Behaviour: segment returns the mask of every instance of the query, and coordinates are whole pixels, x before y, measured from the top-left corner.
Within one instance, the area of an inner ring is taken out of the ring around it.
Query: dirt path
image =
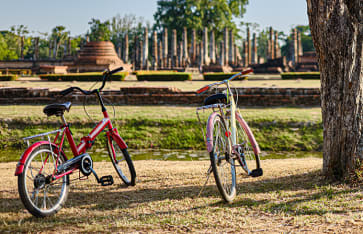
[[[222,202],[212,177],[201,197],[196,197],[206,179],[205,175],[209,161],[136,161],[135,165],[138,175],[138,183],[136,187],[127,188],[121,187],[119,178],[114,186],[106,187],[97,186],[93,177],[88,180],[71,184],[70,194],[65,207],[55,216],[44,219],[33,218],[23,207],[17,194],[17,178],[13,176],[16,163],[0,163],[1,178],[0,201],[0,233],[7,232],[158,232],[263,232],[270,233],[293,232],[304,232],[359,233],[363,228],[362,187],[354,188],[343,185],[328,185],[323,183],[320,175],[321,159],[309,158],[305,159],[262,160],[265,175],[258,178],[244,178],[238,168],[238,194],[233,204],[226,204]],[[115,174],[110,163],[96,163],[95,168],[99,175]]]

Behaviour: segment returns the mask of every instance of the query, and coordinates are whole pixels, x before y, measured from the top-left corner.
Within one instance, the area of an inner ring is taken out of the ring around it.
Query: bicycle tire
[[[248,125],[244,120],[239,113],[236,113],[237,140],[237,144],[242,145],[243,145],[241,154],[238,155],[237,160],[245,172],[248,174],[255,169],[259,169],[260,168],[259,147],[255,139],[253,134]]]
[[[136,172],[131,158],[127,150],[128,149],[122,149],[110,136],[110,140],[107,141],[107,147],[110,159],[117,173],[126,186],[135,186],[136,184]],[[113,157],[113,152],[117,154]],[[114,150],[112,150],[111,146],[111,144]]]
[[[42,144],[33,150],[25,162],[23,172],[18,177],[18,191],[22,202],[27,210],[33,215],[37,217],[44,217],[52,215],[59,211],[64,204],[66,202],[69,190],[69,175],[64,176],[60,179],[54,181],[47,184],[46,179],[49,176],[53,174],[57,154],[54,153],[55,147],[53,145],[51,150],[49,144]],[[52,193],[49,189],[55,189],[57,184],[60,184],[60,189],[59,196],[47,196],[47,192],[49,195],[58,193]],[[58,161],[58,165],[66,161],[63,154],[60,154]],[[32,199],[30,195],[30,191],[33,187]],[[39,199],[42,199],[41,205],[42,207],[39,206]],[[43,159],[43,155],[47,158],[47,154],[49,159]],[[47,202],[51,206],[47,208]],[[38,196],[39,194],[43,194],[43,196]]]
[[[210,153],[210,157],[212,169],[217,186],[220,193],[222,197],[226,202],[231,203],[236,195],[236,173],[234,161],[230,154],[230,140],[228,136],[227,138],[228,133],[224,119],[219,115],[215,115],[207,121],[212,121],[213,125],[213,148]]]

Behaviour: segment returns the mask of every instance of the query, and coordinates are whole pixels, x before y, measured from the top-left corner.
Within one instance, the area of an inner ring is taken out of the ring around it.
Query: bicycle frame
[[[90,148],[91,148],[95,139],[106,127],[109,129],[106,134],[108,141],[112,137],[115,141],[119,143],[121,149],[126,149],[127,145],[121,137],[120,137],[116,128],[113,128],[112,124],[106,109],[102,108],[104,117],[96,126],[87,136],[82,137],[80,143],[76,145],[70,129],[63,116],[62,117],[63,124],[59,129],[49,133],[57,133],[53,142],[47,141],[43,141],[37,142],[30,146],[23,154],[20,159],[16,169],[15,175],[20,175],[23,171],[25,162],[27,158],[31,153],[33,149],[42,144],[46,143],[57,148],[57,152],[55,152],[58,156],[62,153],[67,161],[68,159],[62,150],[62,148],[65,138],[67,138],[72,152],[74,157],[75,157],[84,153]],[[74,168],[63,173],[58,175],[54,175],[55,179],[58,179],[71,173],[78,168]],[[43,136],[44,134],[37,135],[25,138],[26,139],[30,139],[39,136]],[[56,143],[59,138],[61,142],[58,144]],[[110,148],[114,151],[113,147]],[[58,159],[55,161],[58,162]]]

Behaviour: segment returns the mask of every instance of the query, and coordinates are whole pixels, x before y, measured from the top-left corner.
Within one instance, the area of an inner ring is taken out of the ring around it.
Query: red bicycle
[[[46,106],[43,111],[48,116],[56,116],[61,117],[63,125],[57,130],[24,138],[29,144],[29,139],[48,136],[48,141],[39,141],[29,146],[22,155],[17,165],[15,175],[18,176],[18,189],[21,200],[28,211],[36,217],[42,217],[49,216],[59,211],[66,201],[69,190],[69,186],[70,182],[69,175],[77,170],[87,178],[91,173],[102,186],[112,185],[114,181],[111,175],[99,177],[93,169],[93,161],[90,155],[85,151],[91,148],[96,137],[107,127],[106,135],[107,141],[107,147],[110,159],[117,173],[121,179],[127,186],[131,185],[135,185],[136,174],[133,163],[127,149],[127,145],[118,133],[117,129],[113,127],[100,93],[104,87],[107,79],[113,74],[124,69],[121,67],[112,71],[106,71],[103,75],[102,86],[98,89],[94,89],[91,91],[86,91],[78,87],[71,87],[60,92],[60,94],[64,96],[75,90],[79,90],[85,95],[89,95],[96,94],[104,117],[88,135],[83,137],[77,146],[71,132],[69,126],[64,117],[64,112],[70,110],[71,106],[71,102],[67,102],[62,104],[51,104]],[[69,160],[62,148],[65,140],[67,139],[74,157]],[[49,134],[56,134],[55,139],[51,142]]]

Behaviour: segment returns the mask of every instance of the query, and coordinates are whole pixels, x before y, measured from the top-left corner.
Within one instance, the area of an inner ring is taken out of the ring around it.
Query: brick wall
[[[176,88],[162,87],[130,87],[117,90],[106,91],[102,92],[103,97],[115,104],[128,105],[202,105],[203,101],[208,95],[198,95],[194,92],[184,92]],[[274,106],[320,106],[320,92],[318,88],[236,88],[238,95],[238,106],[261,106],[265,107]],[[59,95],[59,91],[52,91],[46,88],[35,89],[27,88],[10,88],[4,87],[0,89],[0,104],[47,104],[55,102],[59,102],[70,101],[75,104],[82,104],[85,96],[79,92],[74,92],[70,95],[63,97]],[[97,104],[97,100],[94,96],[90,96],[86,99],[88,104]]]

